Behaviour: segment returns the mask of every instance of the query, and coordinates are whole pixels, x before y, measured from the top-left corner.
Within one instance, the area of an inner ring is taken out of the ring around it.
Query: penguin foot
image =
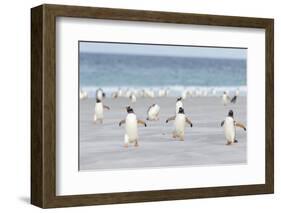
[[[231,145],[231,142],[227,142],[226,145]]]

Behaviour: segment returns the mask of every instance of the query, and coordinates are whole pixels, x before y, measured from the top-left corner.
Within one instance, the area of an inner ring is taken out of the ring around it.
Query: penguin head
[[[96,98],[96,103],[100,103],[102,101],[100,99]]]
[[[181,101],[182,99],[182,97],[180,97],[176,99],[178,100],[176,101]]]
[[[127,113],[134,113],[133,109],[129,106],[126,107]]]
[[[233,117],[233,113],[234,115],[233,110],[229,110],[228,115],[229,117]]]
[[[179,112],[177,113],[184,114],[184,109],[181,107],[180,106],[179,111]]]

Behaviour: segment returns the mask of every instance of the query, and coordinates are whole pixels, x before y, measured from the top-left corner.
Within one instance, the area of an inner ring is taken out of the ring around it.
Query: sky
[[[79,42],[80,46],[80,51],[83,52],[110,54],[123,54],[146,55],[170,56],[185,57],[196,57],[219,58],[242,59],[246,59],[247,55],[247,49],[243,48],[232,48],[202,47],[186,46],[164,45],[155,45],[139,44],[117,43],[92,42],[86,42],[82,41],[84,42]]]

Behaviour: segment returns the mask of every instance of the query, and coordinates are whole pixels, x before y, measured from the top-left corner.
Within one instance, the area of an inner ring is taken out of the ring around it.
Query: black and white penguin
[[[166,124],[167,123],[172,120],[175,120],[174,125],[175,128],[173,132],[173,138],[178,138],[182,141],[184,141],[185,131],[186,123],[187,123],[191,126],[189,127],[193,127],[193,125],[192,123],[185,114],[184,111],[185,110],[181,107],[180,106],[178,113],[174,116],[171,117],[166,120]]]
[[[183,106],[182,97],[178,97],[180,98],[177,98],[176,105],[176,113],[178,113],[179,112],[179,108],[183,108]]]
[[[147,113],[147,120],[148,120],[152,121],[159,120],[159,118],[160,106],[156,104],[153,104],[148,108]]]
[[[80,93],[80,100],[83,100],[88,98],[88,95],[86,91],[81,90]]]
[[[98,121],[100,121],[100,123],[103,123],[104,113],[104,109],[105,109],[109,110],[110,108],[102,103],[101,100],[97,99],[96,100],[94,115],[93,120],[95,124]]]
[[[101,102],[105,97],[106,96],[104,91],[100,88],[96,90],[96,99],[100,100]]]
[[[234,114],[232,110],[231,109],[228,113],[228,114],[224,121],[221,122],[221,126],[224,126],[224,129],[225,137],[227,141],[227,145],[231,145],[233,143],[237,143],[238,141],[236,139],[236,127],[239,127],[244,129],[244,131],[246,131],[246,127],[241,123],[238,122],[234,120]]]
[[[141,120],[138,120],[136,115],[133,110],[129,105],[126,109],[128,114],[127,113],[126,119],[122,120],[119,122],[119,126],[120,126],[125,123],[125,129],[124,142],[124,146],[127,147],[130,143],[134,143],[134,146],[138,146],[138,124],[141,124],[145,126],[145,127],[147,126],[145,122]]]
[[[225,107],[229,102],[230,100],[230,98],[227,93],[228,92],[224,91],[222,97],[222,101]]]
[[[135,94],[133,92],[129,97],[132,103],[135,103],[137,99]]]

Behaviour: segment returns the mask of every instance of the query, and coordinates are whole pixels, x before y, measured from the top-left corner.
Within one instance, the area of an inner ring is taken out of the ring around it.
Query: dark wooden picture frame
[[[37,206],[44,208],[106,204],[142,202],[200,198],[260,194],[274,193],[274,19],[208,15],[132,10],[70,6],[56,5],[42,5],[31,9],[31,203]],[[265,29],[266,58],[265,56],[266,66],[266,101],[265,105],[266,109],[266,116],[265,120],[266,132],[265,140],[266,144],[265,155],[265,184],[251,185],[211,187],[203,188],[182,189],[113,193],[79,195],[59,196],[56,195],[56,65],[56,17],[68,17],[136,21],[166,23],[188,24],[218,26],[241,27]]]

